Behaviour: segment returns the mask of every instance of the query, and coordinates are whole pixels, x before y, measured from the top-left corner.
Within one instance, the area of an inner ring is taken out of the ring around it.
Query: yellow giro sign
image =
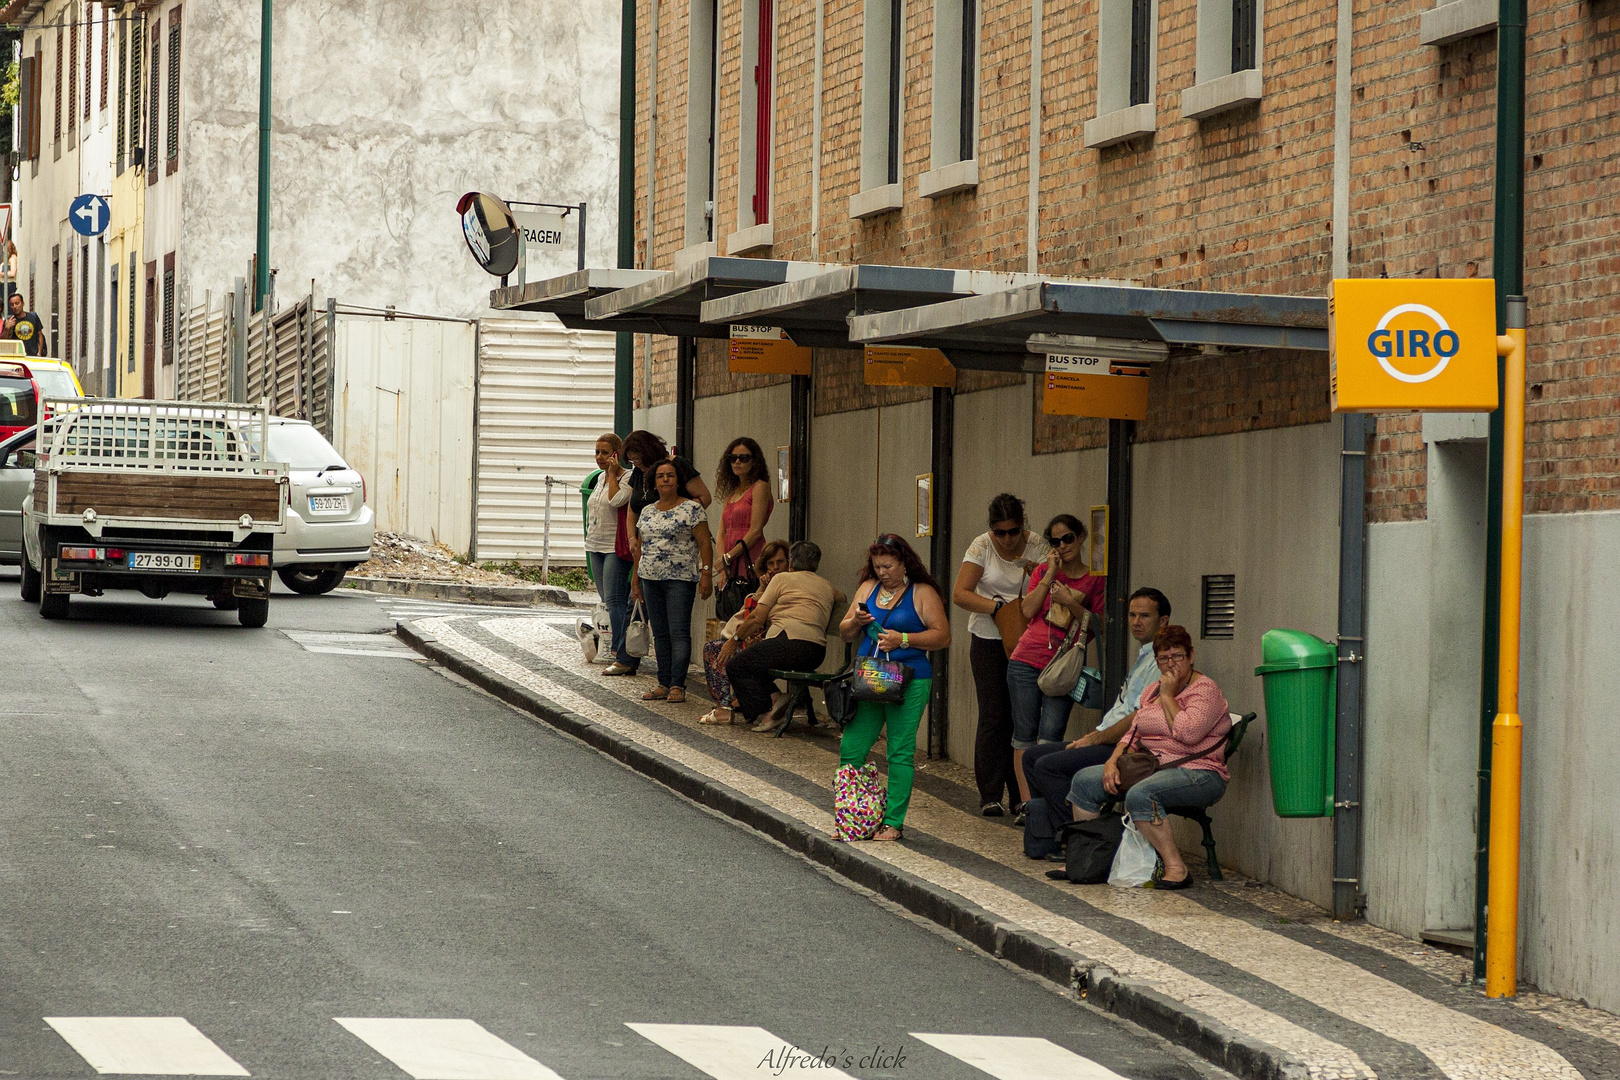
[[[1329,327],[1332,409],[1336,412],[1399,411],[1492,411],[1498,406],[1494,282],[1489,279],[1336,279],[1331,286]]]

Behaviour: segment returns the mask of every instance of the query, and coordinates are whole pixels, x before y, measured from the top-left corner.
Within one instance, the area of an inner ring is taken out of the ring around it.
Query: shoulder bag
[[[1099,884],[1107,881],[1125,832],[1123,818],[1112,814],[1106,814],[1094,820],[1065,823],[1060,830],[1065,858],[1064,875],[1070,883]]]
[[[1135,739],[1115,763],[1120,776],[1120,787],[1119,798],[1123,798],[1134,785],[1162,770],[1178,767],[1190,761],[1205,757],[1225,747],[1230,740],[1232,733],[1230,729],[1225,736],[1213,746],[1204,751],[1161,764],[1151,752],[1138,748]]]
[[[851,693],[855,700],[895,704],[903,702],[906,688],[913,676],[913,669],[907,664],[890,660],[876,658],[876,641],[873,637],[874,655],[857,657],[852,668]],[[886,610],[882,621],[876,624],[881,633],[893,612],[914,586],[909,586],[892,608]]]
[[[635,658],[645,658],[651,651],[651,630],[645,612],[644,603],[636,600],[630,614],[630,619],[625,629],[624,638],[624,646],[626,654]]]
[[[728,559],[728,582],[716,595],[716,618],[725,621],[741,610],[747,598],[759,588],[759,578],[746,549],[738,558]]]
[[[1038,685],[1043,695],[1051,697],[1066,697],[1074,691],[1084,674],[1086,645],[1085,629],[1089,624],[1091,613],[1087,611],[1084,618],[1075,621],[1071,624],[1057,653],[1051,661],[1041,672],[1038,678]]]
[[[1023,613],[1021,599],[1027,592],[1031,572],[1026,568],[1017,598],[1004,602],[992,617],[1001,636],[1005,654],[1010,658],[1030,621]]]

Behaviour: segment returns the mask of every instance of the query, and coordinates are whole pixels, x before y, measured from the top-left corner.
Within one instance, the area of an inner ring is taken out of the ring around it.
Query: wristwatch
[[[993,618],[1000,611],[1007,601],[998,599],[994,602],[994,607],[992,613],[991,612]]]
[[[907,649],[910,647],[909,642],[909,632],[902,632],[901,639],[902,648]]]

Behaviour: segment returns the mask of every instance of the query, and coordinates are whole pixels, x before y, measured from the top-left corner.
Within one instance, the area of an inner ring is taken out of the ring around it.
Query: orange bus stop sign
[[[1498,405],[1495,291],[1492,279],[1335,279],[1330,290],[1329,327],[1331,398],[1333,412],[1408,411],[1494,411]]]

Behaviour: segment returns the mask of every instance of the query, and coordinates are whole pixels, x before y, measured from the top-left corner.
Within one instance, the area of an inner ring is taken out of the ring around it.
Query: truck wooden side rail
[[[44,401],[36,437],[37,460],[31,501],[24,508],[23,595],[37,591],[43,616],[62,617],[72,593],[96,595],[109,588],[133,588],[156,600],[170,592],[203,593],[221,608],[236,608],[244,625],[261,626],[267,616],[274,534],[283,528],[288,466],[264,460],[269,415],[264,407],[118,399],[80,399]]]

